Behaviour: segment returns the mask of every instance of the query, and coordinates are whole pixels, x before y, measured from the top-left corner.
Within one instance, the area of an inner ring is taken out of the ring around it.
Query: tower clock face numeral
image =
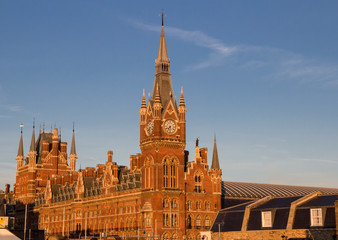
[[[168,134],[172,134],[176,132],[176,123],[172,120],[166,120],[164,124],[164,128],[165,130]]]
[[[151,135],[153,131],[154,126],[153,121],[149,121],[146,128],[146,131],[148,135]]]

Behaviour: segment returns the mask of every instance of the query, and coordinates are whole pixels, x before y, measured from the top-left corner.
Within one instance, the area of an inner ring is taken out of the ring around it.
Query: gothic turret
[[[75,131],[73,127],[73,133],[72,140],[71,149],[69,157],[70,161],[70,166],[72,171],[76,171],[76,159],[78,158],[76,153],[75,136]]]
[[[143,88],[143,93],[142,98],[140,112],[140,117],[141,117],[140,122],[141,124],[143,123],[144,125],[145,121],[145,118],[147,106],[145,96],[145,91]]]
[[[32,136],[31,141],[30,149],[28,154],[29,160],[29,165],[30,167],[34,167],[36,162],[36,157],[37,155],[35,143],[35,124],[33,124]]]
[[[211,178],[212,182],[213,190],[214,193],[221,194],[221,189],[222,175],[222,171],[220,168],[219,160],[218,156],[216,140],[216,135],[214,138],[214,147],[213,151],[212,164],[210,170]]]
[[[17,158],[16,156],[17,164],[17,169],[23,166],[24,160],[24,156],[23,141],[23,132],[21,128],[21,134],[19,144]]]
[[[220,169],[218,154],[217,150],[216,137],[215,135],[214,140],[214,144],[213,153],[212,162],[211,169]]]

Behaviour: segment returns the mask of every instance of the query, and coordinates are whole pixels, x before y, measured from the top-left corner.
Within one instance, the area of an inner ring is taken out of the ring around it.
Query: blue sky
[[[38,128],[44,121],[47,130],[55,124],[61,129],[63,141],[71,142],[72,121],[75,122],[78,162],[78,167],[95,166],[106,161],[108,150],[114,150],[114,160],[123,165],[129,165],[129,156],[139,152],[139,110],[143,87],[147,93],[152,90],[155,60],[159,41],[161,20],[158,14],[165,8],[165,32],[175,95],[179,97],[179,88],[183,85],[187,108],[187,148],[190,152],[190,161],[194,156],[194,145],[196,137],[200,137],[200,145],[208,147],[210,163],[214,133],[216,133],[221,167],[223,171],[223,180],[332,187],[338,187],[338,112],[338,30],[338,1],[213,1],[208,4],[204,1],[111,1],[107,0],[11,1],[1,0],[0,12],[0,190],[7,183],[15,183],[16,157],[20,133],[19,124],[24,123],[24,151],[28,152],[34,117]]]

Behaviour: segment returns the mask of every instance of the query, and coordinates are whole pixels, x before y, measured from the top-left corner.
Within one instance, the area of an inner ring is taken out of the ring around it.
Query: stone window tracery
[[[176,159],[175,158],[171,159],[169,159],[168,157],[164,159],[163,166],[163,187],[174,188],[178,187],[177,186],[177,173],[178,169],[177,167],[178,163]]]

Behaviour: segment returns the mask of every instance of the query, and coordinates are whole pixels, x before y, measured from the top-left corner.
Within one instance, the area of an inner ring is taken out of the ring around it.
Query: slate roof
[[[337,194],[335,195],[320,196],[316,198],[301,205],[300,207],[315,207],[330,206],[334,206],[334,202],[338,200],[338,195]]]
[[[276,197],[269,200],[256,206],[252,206],[250,212],[247,229],[248,231],[253,230],[282,229],[286,229],[289,215],[290,207],[292,203],[303,197],[304,196],[294,196],[290,197]],[[320,207],[324,213],[323,224],[320,228],[325,229],[335,228],[335,209],[334,204],[338,199],[338,194],[332,195],[322,195],[316,196],[297,207],[294,219],[293,229],[309,229],[314,227],[311,226],[310,213],[310,209]],[[246,207],[256,201],[254,200],[243,204],[223,209],[218,213],[212,226],[211,231],[218,232],[220,227],[220,232],[241,231],[242,224]],[[262,228],[262,219],[261,212],[263,211],[272,211],[273,217],[272,227],[266,228]]]
[[[288,185],[267,184],[259,183],[236,182],[226,181],[222,181],[222,193],[225,198],[244,198],[251,199],[262,198],[268,196],[280,197],[299,196],[307,195],[311,193],[319,191],[325,194],[338,194],[338,188],[309,187]]]

